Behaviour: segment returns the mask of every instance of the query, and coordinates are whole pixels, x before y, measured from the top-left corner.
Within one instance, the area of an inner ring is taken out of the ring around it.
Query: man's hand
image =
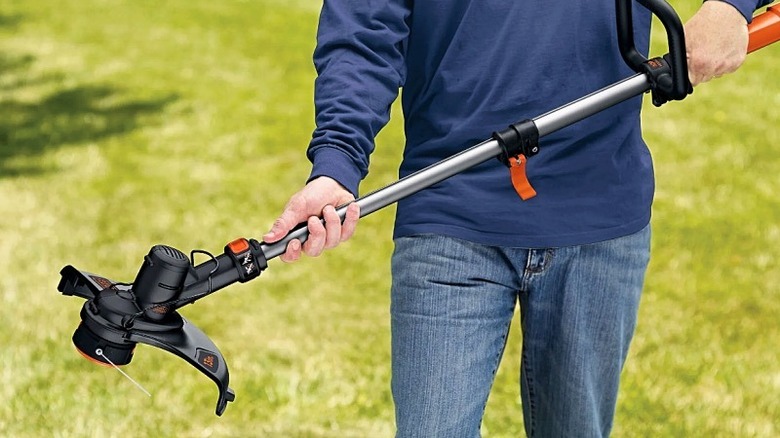
[[[736,8],[729,4],[718,0],[704,1],[698,12],[685,24],[686,47],[690,82],[695,86],[701,83],[734,71],[743,63],[747,53],[748,37],[747,24],[745,18]]]
[[[303,245],[296,239],[289,242],[286,252],[280,257],[283,262],[292,262],[299,259],[302,252],[313,257],[320,255],[324,249],[329,249],[350,238],[354,232],[359,218],[359,206],[354,203],[349,205],[343,225],[334,207],[353,201],[354,197],[351,193],[334,180],[327,177],[320,177],[311,181],[302,189],[291,197],[284,210],[274,223],[270,231],[263,236],[264,241],[268,243],[276,242],[286,236],[297,224],[307,221],[309,236]],[[324,227],[320,220],[320,214],[325,221]]]

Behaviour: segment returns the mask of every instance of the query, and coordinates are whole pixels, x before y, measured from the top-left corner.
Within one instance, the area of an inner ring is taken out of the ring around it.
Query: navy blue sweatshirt
[[[315,84],[316,128],[307,155],[314,165],[310,178],[329,176],[357,195],[359,182],[366,176],[375,136],[389,120],[390,107],[402,86],[406,144],[399,176],[404,176],[468,148],[511,123],[539,115],[634,74],[623,62],[617,47],[614,0],[324,0],[314,58],[318,76]],[[642,229],[649,223],[654,189],[652,158],[641,136],[640,117],[641,97],[636,97],[541,139],[541,152],[528,161],[528,177],[539,195],[523,202],[512,187],[508,169],[497,160],[490,160],[398,202],[395,237],[432,232],[485,244],[532,248],[585,244],[627,235]],[[636,5],[634,21],[636,47],[646,53],[649,42],[650,17],[645,9]],[[733,4],[749,19],[759,0],[732,0]]]

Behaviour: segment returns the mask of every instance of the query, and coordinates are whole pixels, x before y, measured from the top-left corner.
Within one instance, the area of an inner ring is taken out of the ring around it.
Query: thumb
[[[274,222],[270,230],[262,237],[265,242],[272,243],[278,241],[288,234],[297,224],[305,219],[305,218],[298,220],[299,215],[293,204],[290,204]]]

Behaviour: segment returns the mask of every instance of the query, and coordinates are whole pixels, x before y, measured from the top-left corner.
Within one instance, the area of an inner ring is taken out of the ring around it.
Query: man
[[[640,132],[640,96],[543,138],[540,152],[528,162],[528,176],[539,195],[525,202],[517,197],[506,168],[493,159],[399,202],[394,237],[392,300],[393,395],[399,436],[478,437],[483,411],[503,349],[515,305],[520,302],[523,336],[521,388],[526,431],[529,436],[607,436],[611,430],[620,374],[633,333],[649,250],[649,225],[653,188],[652,162]],[[400,172],[402,177],[475,144],[515,120],[529,119],[630,75],[617,49],[614,1],[405,0],[325,0],[314,58],[318,73],[315,89],[317,127],[307,153],[314,166],[309,182],[293,197],[264,239],[276,242],[298,223],[308,221],[310,235],[304,245],[292,240],[281,260],[290,262],[304,254],[315,256],[352,236],[359,216],[358,206],[351,204],[342,225],[333,207],[354,200],[360,180],[366,175],[375,135],[388,122],[390,105],[402,86],[407,144]],[[706,1],[686,26],[690,78],[694,85],[737,69],[744,59],[747,45],[746,23],[763,0]],[[634,21],[636,46],[648,50],[650,15],[636,5]]]

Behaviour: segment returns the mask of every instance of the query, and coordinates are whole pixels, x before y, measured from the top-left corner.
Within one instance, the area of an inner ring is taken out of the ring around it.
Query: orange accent
[[[528,180],[526,173],[526,167],[527,159],[523,154],[509,158],[511,179],[514,187],[518,194],[524,201],[535,197],[537,193]]]
[[[753,18],[752,22],[748,27],[749,36],[748,53],[750,53],[780,40],[780,6],[770,6],[765,12]]]
[[[169,306],[165,305],[159,305],[152,307],[150,310],[155,313],[163,315],[167,314],[169,310]]]
[[[249,245],[248,241],[244,238],[239,238],[227,244],[229,249],[230,249],[232,253],[237,255],[243,253],[249,249]]]
[[[112,368],[112,365],[106,362],[101,361],[95,358],[90,356],[81,350],[77,347],[75,347],[78,352],[79,353],[85,358],[90,361],[100,366],[106,367],[108,368]]]

